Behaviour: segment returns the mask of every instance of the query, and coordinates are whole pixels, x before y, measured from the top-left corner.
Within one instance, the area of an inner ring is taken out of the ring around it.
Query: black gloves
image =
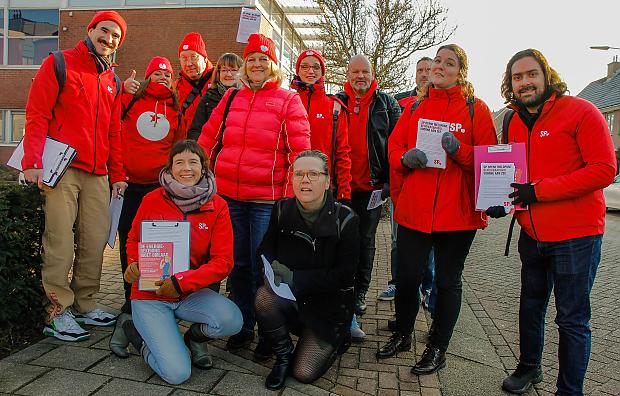
[[[535,192],[534,185],[530,183],[526,183],[522,184],[518,183],[512,183],[509,185],[517,190],[508,195],[509,198],[515,198],[512,202],[513,205],[521,204],[522,205],[529,205],[532,203],[537,202],[537,198]]]
[[[282,264],[277,260],[273,260],[271,264],[274,272],[274,285],[279,286],[281,282],[291,285],[293,278],[293,272],[289,268]]]
[[[492,206],[488,208],[485,212],[489,217],[494,218],[501,218],[506,216],[507,214],[504,207],[499,205],[497,206]]]
[[[390,197],[390,184],[388,183],[384,183],[381,194],[381,200],[384,200]]]
[[[442,136],[441,144],[446,153],[450,155],[454,155],[458,150],[460,147],[460,143],[458,139],[450,132],[445,132]]]
[[[404,153],[401,158],[401,162],[404,167],[411,169],[422,168],[426,167],[428,160],[426,155],[423,151],[416,148],[413,148]]]

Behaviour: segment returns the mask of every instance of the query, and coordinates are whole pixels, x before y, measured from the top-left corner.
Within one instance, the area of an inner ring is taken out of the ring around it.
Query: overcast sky
[[[552,66],[568,84],[571,95],[577,95],[589,82],[604,77],[607,72],[607,65],[615,54],[620,57],[620,50],[598,51],[588,48],[593,45],[604,45],[620,47],[620,0],[561,1],[557,0],[520,0],[515,1],[495,0],[437,0],[449,8],[449,19],[452,24],[458,24],[458,29],[448,42],[457,44],[464,48],[468,55],[470,64],[469,79],[474,84],[476,95],[485,101],[493,111],[504,106],[499,89],[507,61],[517,51],[531,47],[540,50],[546,57]],[[414,54],[415,59],[425,56],[433,57],[436,52],[435,48]]]

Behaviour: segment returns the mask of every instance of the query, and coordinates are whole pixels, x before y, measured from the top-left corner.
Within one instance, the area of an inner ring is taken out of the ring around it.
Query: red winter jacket
[[[517,219],[522,228],[530,237],[542,242],[553,242],[582,237],[603,234],[606,208],[602,189],[613,181],[616,171],[616,160],[612,141],[606,121],[598,109],[588,101],[576,97],[552,95],[546,102],[531,131],[516,113],[511,120],[508,131],[509,142],[526,142],[529,180],[535,184],[535,191],[538,202],[531,204],[528,211],[516,211]]]
[[[312,149],[320,150],[328,156],[331,173],[332,183],[336,188],[337,194],[336,199],[351,199],[351,164],[350,153],[351,149],[348,143],[348,111],[342,102],[335,97],[326,95],[324,88],[323,79],[309,86],[295,78],[291,84],[291,88],[297,90],[308,114],[311,132],[310,137]],[[334,178],[334,157],[333,140],[334,136],[333,123],[334,103],[339,102],[341,107],[338,118],[336,133],[336,149],[335,153],[336,173]]]
[[[223,144],[218,154],[219,143],[222,139],[221,127],[224,109],[232,90],[228,90],[203,127],[198,143],[204,148],[211,161],[212,168],[215,160],[215,172],[218,191],[221,195],[240,201],[275,201],[293,195],[290,174],[290,169],[295,158],[299,152],[310,149],[310,128],[305,110],[298,94],[281,88],[276,81],[270,80],[255,92],[246,85],[237,93],[232,102],[226,122],[226,129],[223,135]]]
[[[224,199],[216,195],[198,210],[190,213],[184,214],[169,197],[161,187],[145,195],[133,221],[127,242],[127,253],[128,263],[138,262],[138,243],[140,239],[141,222],[151,220],[186,220],[191,223],[190,232],[190,269],[174,274],[183,293],[180,298],[157,296],[154,291],[139,291],[137,281],[132,285],[131,299],[138,300],[150,300],[177,301],[192,293],[222,280],[229,274],[233,267],[233,240],[232,227],[228,207]]]
[[[180,132],[184,140],[187,136],[187,133],[192,124],[195,112],[200,100],[209,88],[212,78],[213,66],[209,61],[206,68],[202,76],[206,81],[200,93],[194,99],[190,106],[185,111],[181,120],[180,127]],[[182,72],[180,76],[174,83],[174,88],[177,92],[180,106],[182,107],[194,87],[185,76]]]
[[[105,175],[109,173],[111,183],[125,180],[122,158],[120,130],[120,95],[116,96],[116,83],[114,74],[110,69],[98,74],[95,57],[89,51],[84,42],[80,41],[75,48],[62,51],[66,65],[66,79],[63,89],[60,93],[54,66],[54,56],[48,56],[37,73],[31,87],[26,107],[26,118],[24,142],[24,156],[22,163],[23,169],[42,168],[42,156],[45,140],[48,136],[71,146],[77,150],[77,155],[71,166],[98,175]]]
[[[413,114],[406,108],[389,139],[389,155],[390,167],[402,177],[391,182],[392,196],[395,206],[394,218],[397,223],[411,229],[423,232],[469,230],[483,228],[485,224],[480,213],[475,211],[474,192],[474,168],[473,145],[488,145],[497,143],[491,112],[483,101],[477,98],[474,103],[474,119],[473,126],[466,99],[459,85],[448,89],[430,89],[429,97],[422,101]],[[411,170],[402,165],[401,158],[404,153],[416,146],[418,120],[422,118],[462,125],[459,130],[452,132],[460,142],[460,147],[454,156],[447,155],[446,169],[426,168]]]
[[[164,167],[173,144],[181,138],[177,127],[178,119],[178,111],[173,109],[173,102],[172,91],[168,88],[152,81],[147,87],[143,96],[136,100],[127,113],[122,123],[122,135],[123,157],[125,169],[129,182],[140,184],[151,184],[158,183],[160,170]],[[122,110],[124,112],[134,95],[124,93],[122,97]]]

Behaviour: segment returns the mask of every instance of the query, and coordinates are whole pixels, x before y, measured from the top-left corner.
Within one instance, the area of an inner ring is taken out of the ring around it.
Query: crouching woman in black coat
[[[299,381],[305,383],[313,382],[327,371],[339,354],[344,353],[350,342],[350,324],[352,319],[354,303],[353,289],[359,250],[358,217],[350,208],[335,201],[329,188],[330,184],[327,155],[317,150],[308,150],[299,154],[294,162],[292,175],[295,197],[281,200],[274,206],[268,230],[259,249],[259,253],[264,255],[273,267],[276,285],[283,281],[289,285],[297,301],[289,300],[276,295],[267,282],[257,290],[255,302],[257,321],[261,330],[271,343],[277,359],[271,373],[267,376],[265,386],[269,389],[275,390],[283,387],[286,376],[290,374]],[[295,348],[289,333],[298,335],[299,339]]]

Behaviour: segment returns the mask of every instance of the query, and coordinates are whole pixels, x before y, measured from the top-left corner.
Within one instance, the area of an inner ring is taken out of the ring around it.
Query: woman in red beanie
[[[173,144],[180,139],[177,126],[179,105],[177,97],[172,88],[173,70],[169,60],[164,57],[156,56],[149,62],[144,79],[135,95],[122,93],[122,129],[121,134],[124,166],[128,180],[128,186],[125,192],[123,206],[118,227],[122,273],[127,269],[126,243],[133,219],[144,196],[159,187],[159,173],[165,165]],[[125,303],[121,309],[123,314],[131,314],[131,306],[130,299],[131,285],[125,282]],[[125,348],[115,348],[116,340],[114,335],[110,342],[110,348],[115,354],[125,356],[127,353]],[[123,320],[117,320],[118,327]]]
[[[248,345],[254,338],[255,315],[254,302],[257,287],[262,284],[262,278],[256,258],[256,251],[267,229],[273,204],[277,201],[293,194],[290,172],[293,161],[299,152],[310,149],[310,129],[305,109],[298,94],[281,88],[282,76],[278,63],[274,41],[260,34],[253,34],[249,38],[240,72],[243,87],[239,91],[228,90],[203,128],[199,141],[211,159],[217,182],[218,191],[228,203],[233,227],[235,264],[229,278],[231,289],[231,298],[239,307],[243,315],[244,322],[242,331],[228,340],[228,349],[236,349]],[[266,343],[259,343],[257,358],[271,355],[270,349],[265,348]],[[231,102],[226,120],[222,116],[230,98]]]

